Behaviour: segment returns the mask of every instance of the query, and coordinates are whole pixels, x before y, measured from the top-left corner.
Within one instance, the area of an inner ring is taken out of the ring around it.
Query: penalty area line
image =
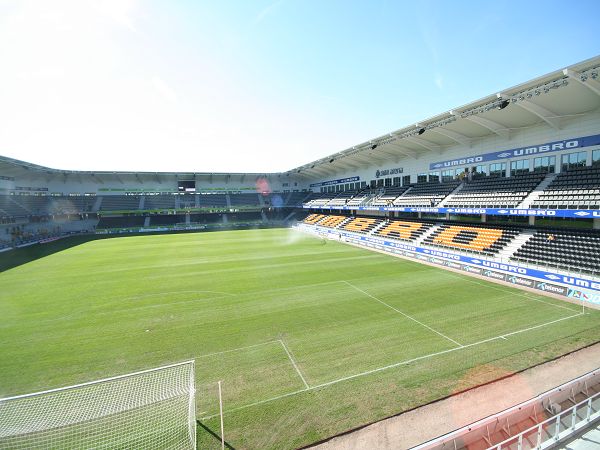
[[[575,314],[537,325],[525,328],[461,346],[417,357],[367,371],[344,377],[306,388],[248,404],[237,407],[224,411],[224,414],[232,413],[238,411],[267,403],[306,392],[326,387],[342,382],[358,378],[380,372],[419,361],[450,353],[477,346],[497,340],[508,340],[507,337],[537,329],[563,321],[582,316],[584,313]],[[220,415],[214,414],[206,417],[201,417],[200,420],[208,420]]]
[[[279,343],[280,342],[290,361],[305,386],[306,390],[310,388],[303,375],[294,359],[291,354],[285,343],[282,339],[279,339]]]

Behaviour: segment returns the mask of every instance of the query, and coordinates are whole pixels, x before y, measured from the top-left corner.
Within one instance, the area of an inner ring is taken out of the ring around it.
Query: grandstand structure
[[[321,216],[309,215],[304,224],[406,242],[426,248],[448,250],[460,255],[477,255],[524,268],[554,270],[557,276],[578,274],[593,279],[582,286],[589,287],[600,275],[597,253],[600,236],[600,58],[594,58],[519,85],[282,173],[171,173],[74,171],[54,169],[8,158],[0,158],[0,249],[5,249],[75,233],[112,233],[206,229],[252,226],[287,226],[313,212]]]
[[[499,282],[564,298],[579,305],[600,306],[600,78],[600,56],[513,87],[281,173],[144,172],[82,171],[55,169],[0,156],[0,252],[77,234],[121,234],[261,227],[295,227],[300,231]],[[295,362],[282,341],[278,339],[295,368]],[[526,430],[535,433],[538,421]]]

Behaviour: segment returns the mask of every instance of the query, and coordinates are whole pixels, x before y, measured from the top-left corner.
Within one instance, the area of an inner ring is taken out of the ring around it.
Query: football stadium
[[[280,172],[66,170],[2,155],[0,164],[0,449],[84,448],[273,449],[296,448],[345,449],[483,449],[600,448],[600,192],[600,56],[549,72],[430,117]]]

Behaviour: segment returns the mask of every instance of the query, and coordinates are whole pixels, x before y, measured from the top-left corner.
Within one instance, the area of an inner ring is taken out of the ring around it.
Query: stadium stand
[[[150,226],[159,226],[164,225],[171,226],[176,224],[185,223],[185,215],[174,215],[170,214],[168,215],[154,215],[150,217]]]
[[[286,197],[284,203],[285,206],[294,207],[298,207],[302,206],[302,202],[306,199],[308,195],[312,196],[312,192],[311,194],[307,194],[306,192],[292,192],[287,195],[287,199]]]
[[[199,200],[198,196],[197,195],[187,194],[180,194],[179,197],[179,208],[182,209],[188,209],[195,208],[197,199]]]
[[[387,206],[392,204],[395,199],[399,197],[411,187],[409,186],[393,186],[384,188],[383,192],[377,195],[372,199],[371,204],[375,206]]]
[[[315,224],[325,217],[325,215],[323,214],[309,214],[303,221],[303,223],[310,224]]]
[[[327,203],[327,206],[342,206],[347,204],[347,202],[351,200],[358,192],[359,191],[351,190],[350,191],[346,191],[338,193],[334,198]]]
[[[393,201],[393,205],[398,206],[403,206],[426,207],[438,205],[444,198],[458,187],[461,182],[458,180],[441,183],[437,182],[419,183],[411,186],[410,190],[408,190],[401,197],[397,198]]]
[[[94,204],[96,200],[96,196],[63,196],[57,197],[52,196],[46,197],[50,204],[48,209],[51,214],[70,214],[87,213],[92,212]]]
[[[0,215],[7,217],[25,217],[31,215],[29,211],[20,205],[15,199],[17,196],[0,195]]]
[[[323,207],[329,203],[333,198],[337,195],[333,193],[315,193],[311,198],[304,203],[305,205],[313,207]]]
[[[250,222],[254,223],[258,222],[262,222],[263,220],[262,216],[260,212],[239,212],[235,213],[227,213],[227,221],[230,223],[241,223]]]
[[[16,196],[13,200],[17,201],[19,204],[33,215],[46,215],[50,213],[50,201],[51,197],[45,196],[22,195],[20,196]]]
[[[346,205],[349,206],[358,206],[360,205],[367,200],[370,196],[370,188],[363,188],[363,189],[356,191],[356,193],[351,199],[347,201]]]
[[[491,255],[497,254],[498,252],[520,233],[520,229],[514,227],[498,228],[480,225],[463,225],[441,224],[440,227],[429,236],[424,239],[424,244],[460,250],[478,254]]]
[[[139,216],[128,216],[124,217],[104,217],[100,218],[97,228],[99,229],[122,228],[142,227],[144,225],[145,217]]]
[[[406,241],[415,241],[434,225],[433,223],[425,222],[417,222],[397,220],[390,220],[383,226],[377,230],[374,234],[379,236]]]
[[[102,204],[100,209],[103,211],[117,211],[121,210],[124,211],[135,210],[139,209],[140,197],[135,195],[112,195],[108,196],[103,196]]]
[[[245,193],[241,194],[230,194],[230,200],[232,206],[259,206],[260,204],[259,197],[257,193]]]
[[[331,228],[336,228],[344,224],[344,222],[350,219],[350,218],[346,216],[330,215],[331,216],[327,216],[321,220],[318,224],[320,226]]]
[[[520,248],[514,254],[510,259],[514,261],[547,266],[572,271],[578,271],[598,276],[600,272],[600,233],[595,231],[553,230],[539,230]]]
[[[523,201],[546,176],[542,173],[529,173],[531,174],[517,175],[505,178],[503,177],[486,177],[464,183],[461,190],[451,195],[443,204],[448,207],[469,207],[510,208],[515,207]]]
[[[190,223],[203,224],[208,224],[223,223],[223,214],[190,214]]]
[[[380,219],[364,217],[356,217],[347,222],[343,227],[343,229],[354,232],[366,234],[373,230],[373,229],[383,221]]]
[[[176,196],[167,194],[165,195],[146,195],[143,209],[148,210],[164,210],[175,209]]]
[[[535,208],[566,209],[600,209],[600,167],[582,167],[573,169],[559,174],[541,194],[531,207]]]
[[[225,194],[202,194],[200,197],[200,207],[208,207],[223,208],[227,207],[227,199]]]

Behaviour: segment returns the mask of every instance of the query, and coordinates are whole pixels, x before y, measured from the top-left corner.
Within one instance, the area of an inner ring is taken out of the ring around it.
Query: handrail
[[[585,422],[588,423],[593,419],[591,411],[592,403],[596,398],[600,398],[600,392],[595,394],[565,410],[560,412],[549,418],[499,443],[487,448],[487,450],[501,450],[503,445],[513,443],[517,440],[519,450],[522,446],[523,436],[537,429],[537,444],[535,448],[540,448],[542,441],[541,433],[543,425],[552,422],[556,422],[556,427],[554,435],[550,438],[555,442],[559,441],[560,427],[560,422],[559,418],[570,413],[572,418],[571,431],[573,432],[582,427],[577,427],[577,423]],[[577,408],[586,403],[588,408],[586,415],[586,417],[578,422],[576,422],[577,416]],[[600,409],[596,413],[600,418]]]

